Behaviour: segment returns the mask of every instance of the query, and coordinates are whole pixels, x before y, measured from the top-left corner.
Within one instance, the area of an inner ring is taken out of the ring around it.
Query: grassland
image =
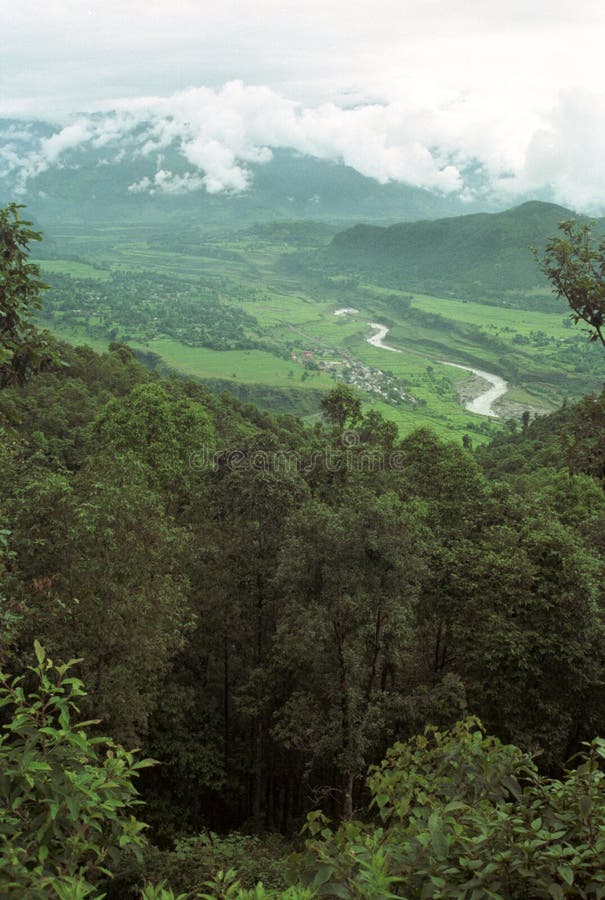
[[[47,273],[54,274],[62,274],[67,275],[75,279],[90,279],[104,281],[109,280],[109,272],[87,263],[66,259],[46,259],[38,260],[34,258],[32,262],[36,263],[41,266],[42,270]]]
[[[159,355],[170,368],[190,376],[206,379],[226,379],[251,384],[266,384],[272,387],[292,387],[330,390],[333,386],[333,381],[325,374],[318,372],[309,373],[303,383],[301,379],[304,370],[290,362],[263,351],[251,350],[218,351],[206,348],[189,347],[172,340],[161,338],[142,345],[133,340],[132,346],[141,349],[150,349]]]
[[[213,285],[222,303],[230,304],[253,316],[268,349],[215,350],[205,346],[190,346],[160,334],[148,341],[131,334],[128,341],[136,348],[158,354],[167,367],[203,380],[257,387],[262,400],[262,387],[313,393],[329,390],[344,371],[336,366],[358,364],[373,372],[385,372],[404,387],[415,402],[387,402],[375,390],[364,391],[365,403],[397,423],[403,433],[423,424],[456,439],[469,432],[477,442],[485,439],[503,423],[467,412],[459,402],[457,388],[470,376],[464,371],[441,365],[441,361],[459,362],[498,373],[510,381],[510,415],[519,415],[523,406],[536,413],[554,408],[566,397],[575,397],[597,388],[605,378],[605,366],[595,350],[586,346],[567,320],[567,308],[553,300],[552,312],[540,312],[411,292],[400,292],[401,303],[393,291],[373,284],[331,276],[324,279],[291,272],[279,264],[288,248],[250,233],[210,234],[181,248],[169,234],[163,242],[161,225],[135,231],[126,224],[87,232],[66,226],[51,236],[65,256],[41,261],[42,273],[69,275],[73,280],[75,306],[79,279],[107,280],[108,269],[189,283]],[[93,317],[73,328],[56,321],[51,325],[67,340],[101,347],[110,340]],[[395,353],[368,344],[369,323],[378,321],[389,325],[388,343],[403,352]],[[355,307],[357,315],[335,317],[337,307]]]

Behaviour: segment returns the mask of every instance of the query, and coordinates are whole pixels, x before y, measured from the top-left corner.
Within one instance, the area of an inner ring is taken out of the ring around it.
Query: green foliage
[[[166,886],[165,882],[161,881],[158,885],[146,884],[143,889],[141,895],[141,900],[186,900],[191,895],[183,893],[175,894],[171,888]]]
[[[261,881],[247,889],[242,887],[238,873],[233,867],[225,870],[218,870],[211,879],[206,880],[199,891],[175,894],[163,881],[157,885],[147,884],[143,889],[140,900],[313,900],[318,895],[314,889],[300,885],[290,887],[284,890],[267,889]]]
[[[175,399],[159,384],[137,385],[126,397],[110,400],[92,429],[94,437],[107,451],[136,453],[148,465],[150,482],[166,492],[176,493],[189,487],[195,471],[192,460],[199,457],[211,458],[215,448],[214,428],[205,409],[201,405],[184,398]]]
[[[503,212],[466,215],[433,221],[406,222],[388,226],[357,225],[336,235],[327,249],[316,256],[315,263],[327,271],[359,274],[367,280],[392,288],[414,289],[443,296],[461,296],[499,305],[544,309],[548,307],[547,291],[527,250],[529,244],[543,245],[548,234],[569,211],[551,203],[529,202]]]
[[[205,883],[206,891],[195,894],[202,900],[312,900],[316,895],[315,889],[299,886],[293,886],[284,891],[267,889],[261,881],[251,889],[242,889],[235,869],[231,868],[225,871],[219,871],[214,878]]]
[[[275,681],[293,686],[275,714],[274,734],[286,747],[304,749],[314,763],[327,755],[333,760],[342,782],[338,785],[344,817],[352,816],[354,779],[363,771],[378,742],[390,716],[392,677],[398,668],[409,637],[410,614],[424,573],[424,557],[427,535],[423,527],[421,505],[404,507],[392,492],[377,498],[361,490],[352,495],[344,492],[336,509],[324,502],[310,500],[292,515],[281,552],[278,579],[286,600],[276,635]]]
[[[23,206],[13,203],[0,210],[0,388],[12,384],[21,384],[34,372],[54,359],[47,339],[37,331],[31,320],[32,314],[41,307],[41,292],[47,287],[40,279],[38,266],[28,261],[30,242],[41,240],[41,234],[30,227],[32,223],[21,219],[19,211]]]
[[[0,676],[0,708],[6,720],[0,742],[0,893],[30,900],[52,896],[72,899],[89,896],[101,876],[110,874],[124,851],[140,854],[145,826],[132,813],[139,801],[133,781],[141,769],[152,764],[150,760],[136,760],[134,755],[107,738],[88,735],[87,730],[96,722],[78,722],[78,704],[85,695],[82,682],[70,672],[77,660],[56,666],[36,641],[35,648],[37,664],[29,668],[30,675],[10,679],[4,672]]]
[[[200,890],[211,880],[218,877],[217,873],[237,872],[237,882],[244,889],[253,889],[261,879],[267,890],[285,890],[286,886],[283,873],[283,858],[288,849],[288,843],[278,835],[246,835],[236,832],[221,836],[213,832],[204,833],[177,839],[173,850],[165,851],[149,850],[146,855],[144,870],[146,878],[154,883],[165,882],[176,891],[183,891],[188,895]]]
[[[109,885],[110,897],[121,898],[126,895],[138,898],[141,883],[143,900],[191,900],[199,898],[238,900],[276,900],[281,897],[287,900],[311,900],[315,895],[313,891],[300,885],[287,888],[284,872],[286,855],[290,849],[290,843],[277,835],[252,836],[234,832],[222,837],[212,831],[177,840],[172,851],[160,851],[150,846],[146,851],[143,864],[136,873],[131,872],[128,884],[118,877],[116,887]]]
[[[44,312],[53,324],[65,328],[82,328],[88,338],[110,337],[115,340],[126,341],[134,337],[141,341],[148,341],[161,336],[174,338],[187,346],[206,347],[218,350],[261,348],[263,344],[255,318],[234,304],[224,303],[217,289],[216,278],[197,279],[195,284],[184,283],[183,279],[157,273],[110,272],[103,281],[79,277],[78,264],[71,265],[72,275],[53,272],[57,262],[43,262],[43,267],[51,272],[48,278],[49,286]],[[74,309],[74,295],[78,303]]]
[[[20,604],[13,599],[6,596],[8,576],[7,569],[15,555],[9,546],[10,531],[4,528],[0,528],[0,668],[4,665],[11,651],[11,646],[15,640],[23,623],[23,615],[24,611]]]
[[[187,546],[187,535],[166,516],[163,503],[147,484],[148,473],[143,463],[133,454],[99,455],[74,477],[53,473],[32,479],[20,499],[13,536],[22,568],[28,573],[22,589],[30,614],[24,629],[28,637],[41,636],[55,655],[84,657],[83,674],[91,692],[86,704],[118,740],[135,743],[144,732],[157,690],[172,657],[183,645],[185,628],[191,619],[188,607],[187,584],[179,563]]]
[[[348,822],[334,832],[320,813],[309,815],[307,851],[300,862],[306,880],[323,896],[340,897],[476,898],[517,900],[521,898],[604,897],[605,891],[605,783],[601,763],[605,756],[605,741],[596,739],[563,781],[539,778],[533,759],[516,748],[485,736],[478,721],[470,718],[447,733],[432,728],[406,744],[395,745],[368,779],[378,823]]]
[[[430,723],[445,727],[471,710],[502,740],[543,751],[537,763],[555,773],[568,754],[605,727],[602,612],[605,511],[598,476],[602,410],[592,400],[551,420],[536,420],[482,454],[483,472],[473,454],[421,428],[402,440],[378,411],[361,412],[348,389],[336,395],[333,423],[308,426],[287,416],[277,419],[226,396],[214,400],[201,385],[144,371],[129,348],[117,344],[100,356],[84,348],[66,351],[69,367],[0,393],[0,412],[5,429],[0,446],[0,524],[5,540],[0,592],[6,598],[2,650],[14,673],[33,637],[41,638],[54,658],[84,657],[81,668],[90,693],[80,701],[87,717],[101,718],[113,739],[142,742],[146,753],[162,761],[141,780],[155,839],[165,848],[178,839],[180,859],[171,851],[135,883],[166,881],[174,892],[198,890],[219,871],[236,870],[242,890],[281,890],[272,864],[260,848],[215,850],[182,836],[186,832],[278,829],[286,834],[298,828],[309,808],[320,805],[327,815],[350,817],[367,805],[363,774],[394,741],[407,739]],[[396,893],[401,888],[376,846],[364,891]],[[327,301],[315,328],[356,329],[356,323],[337,322]],[[190,466],[202,442],[218,450],[214,466]],[[443,381],[418,361],[420,385]],[[285,297],[280,296],[274,318],[287,314]],[[471,319],[477,309],[451,301]],[[270,298],[255,300],[268,316]],[[396,367],[407,355],[387,354]]]
[[[359,423],[361,416],[361,400],[355,391],[350,386],[340,383],[322,399],[321,406],[324,417],[340,433],[347,423],[352,427]]]
[[[173,370],[201,379],[217,393],[223,389],[266,408],[306,415],[318,413],[322,392],[330,390],[337,371],[360,386],[361,398],[379,403],[378,409],[405,431],[427,422],[440,433],[485,435],[498,431],[497,422],[464,413],[455,390],[461,373],[439,367],[433,382],[419,374],[438,359],[453,360],[497,372],[512,383],[510,414],[520,415],[524,405],[540,411],[601,384],[597,361],[580,338],[563,327],[570,324],[552,301],[547,285],[527,250],[528,241],[540,243],[567,211],[548,204],[530,204],[507,213],[430,223],[423,251],[387,254],[370,280],[343,275],[327,277],[322,257],[318,271],[284,279],[275,275],[274,264],[295,258],[274,230],[274,242],[244,232],[204,235],[190,227],[184,235],[167,224],[139,229],[129,223],[88,233],[80,227],[61,238],[61,258],[43,261],[44,276],[60,282],[46,295],[44,318],[56,333],[73,342],[88,341],[101,348],[107,340],[130,342],[138,356],[157,372]],[[392,354],[364,344],[363,322],[377,319],[392,326],[392,343],[415,353]],[[390,265],[407,268],[395,291],[378,286]],[[346,303],[359,308],[359,316],[346,321],[333,316],[334,307]],[[291,352],[314,351],[314,361],[292,367]],[[363,266],[370,249],[352,253],[352,266]],[[423,292],[431,289],[436,296],[409,296],[408,289],[413,282]],[[459,279],[442,270],[447,251],[449,268],[466,270]],[[510,276],[521,270],[523,287],[510,289]],[[351,364],[372,366],[372,376],[364,383],[361,370]],[[316,247],[326,242],[319,235],[311,241]],[[407,387],[416,402],[401,395]],[[423,232],[427,223],[412,223]],[[311,373],[309,365],[326,369]],[[93,263],[85,268],[82,254]],[[459,302],[469,296],[480,302]],[[96,278],[83,280],[87,271]],[[514,308],[527,310],[520,317]]]
[[[583,398],[571,414],[569,424],[563,435],[563,443],[568,464],[572,472],[577,473],[582,472],[601,479],[605,479],[605,389],[598,396],[593,395]]]
[[[586,324],[589,342],[599,341],[605,348],[605,238],[597,246],[592,236],[591,226],[570,219],[559,223],[560,236],[552,238],[547,244],[543,256],[540,261],[542,270],[551,283],[557,296],[566,298],[572,312],[570,317],[574,323],[582,322]]]

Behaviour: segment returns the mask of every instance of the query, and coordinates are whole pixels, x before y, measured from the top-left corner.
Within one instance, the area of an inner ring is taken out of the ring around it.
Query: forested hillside
[[[364,413],[354,389],[341,383],[322,399],[323,420],[310,428],[294,417],[270,415],[182,378],[163,379],[140,364],[130,349],[117,343],[104,353],[69,346],[27,327],[27,307],[41,291],[32,268],[12,244],[4,258],[2,302],[22,315],[18,331],[1,326],[4,377],[0,397],[0,660],[2,664],[0,768],[0,836],[7,849],[0,870],[3,897],[140,897],[147,882],[146,897],[245,897],[603,897],[605,802],[598,760],[605,756],[603,741],[591,744],[588,761],[566,776],[565,762],[605,731],[603,594],[605,553],[605,393],[537,420],[479,450],[441,440],[424,428],[403,436],[374,410]],[[133,810],[149,824],[146,843],[127,816],[134,800],[133,776],[145,806]],[[94,743],[101,735],[141,753],[133,759],[113,744]],[[306,849],[297,836],[309,813]],[[4,217],[4,239],[17,227]]]
[[[432,221],[405,223],[385,227],[358,225],[336,235],[322,257],[326,264],[343,271],[354,272],[391,287],[405,286],[428,293],[475,298],[523,308],[548,308],[549,287],[537,270],[529,250],[532,245],[542,250],[548,236],[556,231],[559,221],[574,217],[572,211],[554,204],[533,201],[500,213],[481,213]]]

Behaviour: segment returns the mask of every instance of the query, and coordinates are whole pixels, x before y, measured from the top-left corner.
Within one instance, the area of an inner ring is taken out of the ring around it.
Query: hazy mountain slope
[[[438,220],[396,224],[387,228],[361,224],[336,235],[323,255],[330,268],[363,275],[386,285],[420,289],[429,292],[471,295],[508,291],[526,291],[546,285],[530,250],[530,245],[542,247],[546,239],[556,232],[559,221],[575,216],[572,211],[554,204],[532,201],[504,212],[476,214]]]
[[[340,163],[327,161],[281,149],[274,149],[271,162],[248,165],[252,177],[250,189],[238,194],[208,193],[202,188],[189,192],[152,192],[132,189],[146,179],[152,180],[160,168],[185,178],[190,169],[176,145],[144,156],[133,143],[125,150],[111,144],[95,146],[85,142],[56,152],[48,149],[48,139],[57,129],[45,123],[24,123],[0,119],[0,203],[19,197],[42,223],[62,221],[114,221],[117,216],[133,222],[155,221],[172,217],[201,225],[237,226],[242,223],[298,218],[345,222],[358,221],[407,221],[461,214],[468,207],[457,196],[448,197],[406,184],[396,183],[381,184]],[[32,173],[24,182],[22,174],[24,164]]]

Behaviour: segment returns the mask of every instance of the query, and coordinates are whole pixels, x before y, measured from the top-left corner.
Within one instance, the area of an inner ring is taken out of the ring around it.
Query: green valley
[[[487,214],[381,229],[360,227],[343,233],[326,223],[286,222],[253,226],[237,231],[195,228],[176,230],[160,224],[56,225],[50,229],[47,257],[38,261],[51,288],[45,298],[43,323],[68,341],[101,347],[113,341],[130,344],[148,364],[199,379],[215,390],[226,390],[268,409],[312,416],[318,412],[320,397],[341,379],[360,389],[366,409],[375,408],[405,432],[427,424],[446,437],[471,434],[480,442],[522,413],[541,414],[600,386],[605,375],[601,360],[587,348],[583,335],[571,327],[565,302],[554,299],[527,245],[529,236],[541,244],[567,210],[535,202],[501,214]],[[510,387],[490,418],[469,412],[463,404],[486,387],[468,372],[444,362],[478,368],[506,379]],[[432,278],[420,267],[415,275],[403,265],[396,281],[375,262],[383,251],[397,264],[393,240],[425,241],[432,226],[442,237],[442,247],[430,240],[414,258],[432,269]],[[506,270],[511,284],[497,292],[495,280],[476,279],[468,290],[470,272],[488,271]],[[399,353],[368,344],[372,323],[382,323],[388,330],[388,344]],[[499,240],[476,241],[477,227],[500,235]],[[381,236],[388,240],[388,249],[377,251]],[[418,288],[433,283],[434,294]],[[355,311],[335,316],[342,308]],[[449,256],[442,253],[446,240]]]

